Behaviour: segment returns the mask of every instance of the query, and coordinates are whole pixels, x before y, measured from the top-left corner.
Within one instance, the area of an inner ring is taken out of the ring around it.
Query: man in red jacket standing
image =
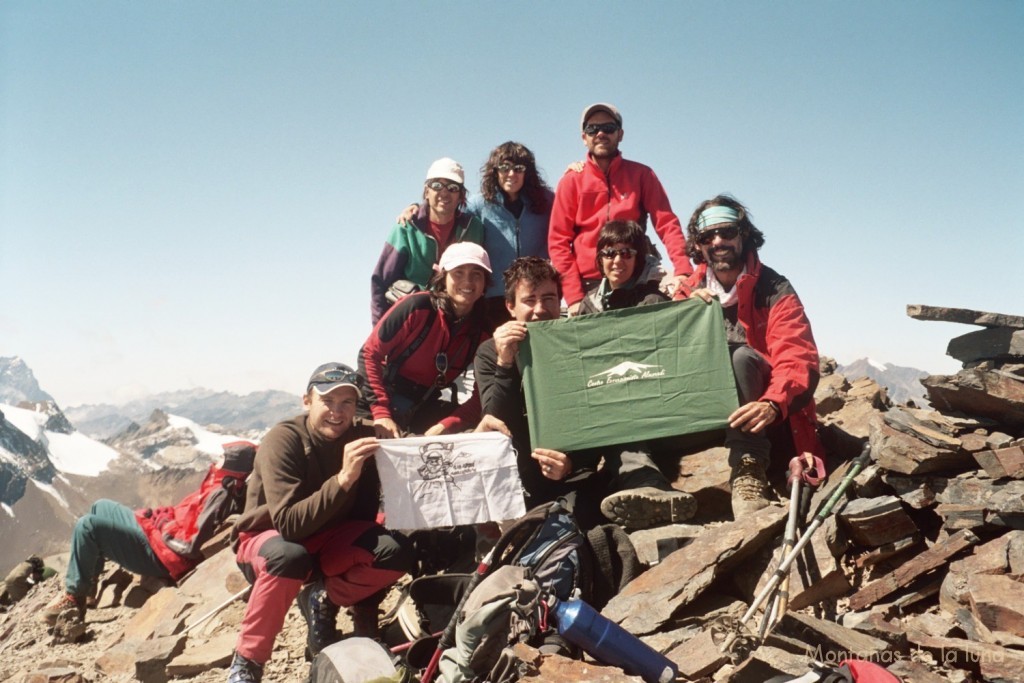
[[[646,219],[650,217],[674,267],[678,285],[693,271],[686,252],[686,243],[678,217],[673,213],[666,193],[653,171],[645,165],[623,159],[618,148],[623,137],[622,116],[615,106],[605,103],[596,103],[585,108],[581,119],[582,139],[589,152],[581,170],[569,169],[557,185],[549,229],[549,252],[552,263],[562,276],[564,295],[571,316],[576,313],[586,290],[602,278],[596,267],[596,245],[601,227],[610,220],[632,220],[646,227]]]
[[[708,303],[716,298],[723,307],[726,331],[741,406],[729,416],[726,440],[732,472],[732,507],[735,518],[770,504],[766,470],[770,462],[769,431],[797,454],[824,455],[817,433],[817,422],[813,395],[819,379],[819,356],[802,303],[788,280],[759,261],[758,250],[764,243],[764,234],[753,225],[746,207],[730,196],[720,195],[700,203],[688,223],[688,250],[698,269],[676,293],[676,298],[698,297]]]

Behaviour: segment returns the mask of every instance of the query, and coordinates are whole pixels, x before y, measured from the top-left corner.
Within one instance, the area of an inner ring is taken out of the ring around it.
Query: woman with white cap
[[[400,280],[410,281],[421,289],[426,287],[441,253],[450,245],[465,241],[484,244],[484,229],[482,223],[472,215],[463,212],[466,198],[464,170],[459,163],[448,157],[433,162],[428,170],[423,192],[424,203],[420,204],[411,220],[405,223],[400,222],[391,229],[371,278],[371,323],[376,324],[390,306],[388,291]]]
[[[507,141],[494,148],[480,170],[481,178],[480,192],[468,200],[465,210],[483,223],[484,244],[496,272],[503,273],[517,257],[526,256],[548,257],[548,228],[554,194],[541,175],[532,151],[519,142]],[[504,285],[500,277],[494,279],[486,294],[489,323],[493,329],[510,318],[505,304]],[[410,205],[397,219],[398,224],[410,222],[418,210],[417,205]]]
[[[378,438],[391,438],[407,433],[430,435],[463,430],[476,425],[482,412],[477,391],[463,405],[458,405],[454,381],[472,365],[478,345],[491,336],[486,327],[483,299],[492,271],[487,251],[473,242],[457,242],[445,250],[426,291],[406,296],[384,314],[360,350],[357,370],[367,381],[359,406],[359,416],[372,417]],[[446,387],[452,392],[449,400],[442,399],[441,394]]]

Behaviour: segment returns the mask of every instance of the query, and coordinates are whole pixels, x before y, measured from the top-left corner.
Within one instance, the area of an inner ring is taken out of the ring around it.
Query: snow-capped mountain
[[[849,364],[838,366],[838,372],[850,379],[861,377],[867,377],[877,382],[888,390],[889,396],[894,402],[905,404],[908,400],[912,400],[919,405],[927,405],[927,393],[919,380],[931,374],[917,368],[897,366],[891,363],[884,363],[868,358],[861,358]]]
[[[45,554],[66,546],[73,523],[97,499],[107,497],[132,507],[174,503],[199,483],[210,464],[223,452],[223,444],[245,438],[215,427],[205,427],[187,418],[158,411],[104,443],[77,431],[48,393],[41,390],[31,370],[18,358],[4,358],[0,360],[0,414],[0,544],[0,576],[30,553]]]
[[[103,404],[74,406],[66,409],[65,413],[78,430],[97,438],[106,439],[122,431],[132,423],[140,423],[148,419],[154,410],[187,418],[200,425],[218,425],[225,429],[237,432],[264,431],[278,422],[302,411],[301,396],[273,390],[255,392],[242,396],[228,392],[216,392],[204,389],[160,393],[119,405]]]
[[[34,402],[53,401],[53,397],[41,389],[32,371],[19,356],[0,357],[0,403],[16,405],[24,401]]]

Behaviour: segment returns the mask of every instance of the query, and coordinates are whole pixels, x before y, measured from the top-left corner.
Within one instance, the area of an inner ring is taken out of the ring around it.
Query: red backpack
[[[901,683],[900,679],[881,666],[869,661],[854,659],[841,660],[838,666],[833,667],[819,662],[812,662],[811,671],[804,675],[796,678],[790,675],[781,675],[769,679],[764,683]]]
[[[139,509],[135,511],[136,518],[146,534],[153,551],[176,581],[193,569],[203,558],[201,548],[216,532],[222,523],[231,515],[242,511],[245,504],[246,479],[252,471],[257,446],[247,440],[224,444],[224,458],[222,466],[212,465],[199,488],[174,506]]]

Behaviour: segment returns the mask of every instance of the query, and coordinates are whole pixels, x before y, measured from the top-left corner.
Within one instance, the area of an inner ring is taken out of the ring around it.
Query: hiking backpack
[[[492,551],[492,561],[486,577],[471,591],[458,619],[454,644],[441,655],[440,669],[444,683],[461,683],[486,680],[492,683],[505,683],[518,680],[518,673],[510,655],[510,646],[519,641],[533,642],[544,651],[569,651],[557,634],[539,632],[537,621],[540,603],[544,596],[553,595],[561,601],[580,596],[597,609],[603,607],[616,593],[641,572],[641,566],[629,538],[621,528],[610,524],[597,527],[585,534],[579,527],[573,512],[574,496],[570,495],[535,507],[504,531]]]
[[[246,479],[252,471],[257,445],[247,441],[225,443],[223,463],[211,465],[199,489],[188,495],[176,505],[135,510],[135,516],[145,532],[153,551],[176,581],[203,560],[202,548],[217,532],[230,515],[240,513],[244,507]]]
[[[538,505],[504,531],[495,546],[492,567],[510,564],[526,567],[543,592],[564,601],[577,596],[599,610],[628,583],[642,572],[642,568],[630,539],[622,528],[613,524],[599,525],[585,532],[580,529],[574,513],[575,492],[554,501]]]

